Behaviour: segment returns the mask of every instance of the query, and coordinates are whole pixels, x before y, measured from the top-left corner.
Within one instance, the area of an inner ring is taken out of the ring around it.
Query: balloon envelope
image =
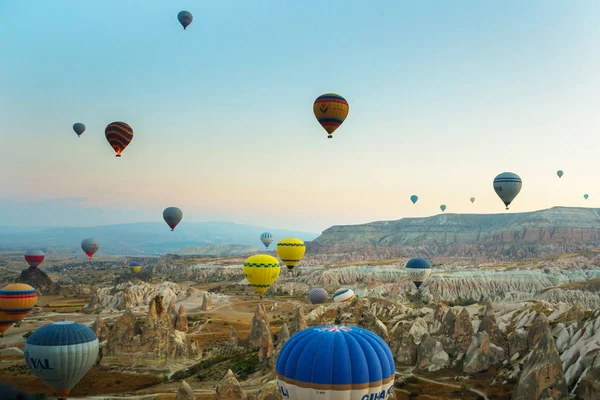
[[[332,93],[328,93],[320,96],[314,101],[313,110],[315,117],[328,134],[328,137],[331,138],[334,131],[343,123],[347,116],[349,111],[349,106],[346,100],[342,96]]]
[[[29,266],[33,268],[37,268],[43,261],[45,257],[45,254],[40,250],[29,250],[24,256],[25,259]]]
[[[444,212],[446,208],[446,205],[441,205],[440,208],[442,212]]]
[[[413,258],[407,262],[406,267],[406,273],[410,280],[414,283],[417,288],[420,288],[422,284],[427,280],[431,273],[431,267],[430,263],[426,260],[422,258]]]
[[[182,219],[183,215],[182,210],[177,207],[167,207],[163,212],[163,217],[165,221],[171,229],[172,232],[178,224]]]
[[[29,368],[35,376],[62,396],[67,396],[72,388],[82,379],[95,362],[98,356],[99,346],[98,340],[94,332],[89,328],[79,323],[68,321],[62,321],[43,326],[34,331],[27,340],[24,349],[24,358]]]
[[[97,241],[93,238],[87,238],[81,241],[81,247],[84,252],[88,257],[90,260],[92,257],[99,248],[99,245]]]
[[[193,19],[193,15],[188,11],[180,11],[178,14],[178,20],[185,30],[192,23]]]
[[[21,283],[14,283],[6,286],[0,290],[0,310],[4,311],[14,323],[19,323],[32,309],[35,305],[38,297],[35,289],[29,285]]]
[[[588,194],[584,194],[584,198],[587,200],[589,197],[589,195]]]
[[[78,136],[79,137],[84,132],[86,128],[84,124],[80,123],[75,123],[73,126],[74,133],[75,132]]]
[[[105,135],[107,140],[115,152],[117,157],[121,157],[122,151],[129,145],[133,138],[134,133],[130,125],[126,123],[122,122],[115,122],[108,124],[105,130]]]
[[[1,336],[9,329],[14,325],[14,323],[10,316],[4,312],[0,310],[0,336]]]
[[[296,238],[282,238],[278,243],[276,248],[278,256],[287,268],[291,270],[300,262],[303,257],[305,253],[306,249],[304,242],[300,239]]]
[[[516,174],[511,172],[503,172],[495,177],[493,184],[494,189],[497,195],[498,195],[505,205],[507,210],[512,201],[514,200],[521,190],[522,186],[522,181],[520,177]]]
[[[476,198],[472,197],[470,199],[471,203],[474,203],[475,199]]]
[[[333,295],[333,299],[335,303],[343,303],[350,302],[355,299],[355,294],[352,289],[346,288],[339,288]]]
[[[342,326],[335,325],[310,327],[295,334],[286,341],[277,357],[276,368],[278,386],[283,397],[290,400],[324,399],[339,400],[357,400],[386,399],[392,393],[395,376],[395,363],[390,349],[384,340],[371,331],[353,326]]]
[[[563,176],[564,172],[562,170],[558,170],[557,173],[558,177],[561,178]]]
[[[280,266],[278,260],[272,256],[264,254],[250,256],[245,262],[243,268],[244,276],[252,287],[262,296],[277,279],[280,273]]]
[[[261,234],[260,238],[261,242],[265,245],[266,248],[268,248],[270,244],[274,241],[274,238],[272,234],[268,232],[265,232]]]
[[[130,267],[132,272],[135,273],[139,273],[141,270],[141,264],[138,262],[132,261],[134,262],[130,262],[129,267]]]
[[[416,195],[412,195],[410,198],[410,199],[414,205],[418,200],[418,196]]]
[[[328,297],[328,295],[327,291],[323,288],[311,288],[308,293],[309,299],[312,304],[321,304],[326,302]]]

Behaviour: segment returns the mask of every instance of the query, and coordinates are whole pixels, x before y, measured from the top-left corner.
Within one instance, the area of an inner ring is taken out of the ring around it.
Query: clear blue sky
[[[443,202],[450,212],[505,212],[491,185],[494,176],[503,171],[517,172],[525,183],[510,212],[526,211],[561,205],[600,207],[599,159],[600,137],[600,1],[514,0],[315,1],[247,0],[194,1],[132,0],[43,1],[3,0],[0,4],[0,225],[81,225],[160,220],[163,207],[181,206],[186,221],[222,220],[317,232],[332,225],[437,214]],[[311,113],[314,98],[328,91],[343,95],[350,103],[350,115],[330,140]],[[118,160],[104,138],[104,126],[113,121],[127,121],[136,132],[132,143]],[[184,8],[194,14],[193,24],[185,32],[175,17]],[[87,131],[78,139],[70,128],[74,122],[86,123]],[[413,192],[421,198],[415,206],[408,199]],[[558,168],[566,172],[560,181],[555,174]]]

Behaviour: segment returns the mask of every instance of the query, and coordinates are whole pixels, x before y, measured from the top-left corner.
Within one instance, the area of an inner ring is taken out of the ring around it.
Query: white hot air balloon
[[[341,303],[350,302],[355,299],[355,294],[353,290],[348,288],[339,288],[333,295],[333,299],[335,303]]]
[[[497,195],[498,195],[505,205],[507,210],[509,209],[508,207],[520,192],[522,187],[522,181],[520,177],[516,174],[511,172],[503,172],[495,177],[493,184],[494,189]]]

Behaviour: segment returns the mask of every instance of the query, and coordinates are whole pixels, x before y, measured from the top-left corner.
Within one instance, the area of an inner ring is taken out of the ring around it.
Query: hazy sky
[[[320,1],[242,0],[196,1],[134,0],[1,0],[0,9],[0,225],[82,225],[161,220],[163,207],[181,206],[186,221],[222,220],[317,232],[332,225],[437,214],[443,202],[448,213],[505,212],[492,187],[492,179],[503,170],[518,173],[525,183],[510,212],[528,211],[559,205],[599,207],[600,91],[600,3],[596,0],[507,0]],[[343,95],[350,104],[349,116],[330,140],[313,116],[312,103],[317,96],[330,91]],[[119,160],[103,136],[106,124],[123,120],[132,126],[136,135]],[[194,13],[194,22],[185,32],[175,18],[182,8]],[[88,130],[78,139],[70,126],[83,121]],[[415,206],[408,199],[414,193],[421,198]],[[562,180],[555,175],[557,168],[566,171]]]

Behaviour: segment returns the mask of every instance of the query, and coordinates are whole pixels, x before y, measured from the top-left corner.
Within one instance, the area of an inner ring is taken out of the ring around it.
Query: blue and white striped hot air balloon
[[[79,323],[68,321],[54,323],[40,327],[28,338],[24,347],[24,358],[29,368],[35,376],[61,396],[66,397],[74,386],[81,380],[96,361],[99,349],[98,339],[91,329]]]
[[[413,258],[407,262],[406,267],[406,272],[408,276],[412,281],[418,289],[427,279],[431,273],[431,267],[430,263],[426,260],[422,258]]]
[[[328,294],[326,290],[323,288],[311,288],[308,293],[309,299],[312,304],[321,304],[326,302],[328,298]]]
[[[352,289],[346,288],[340,288],[334,293],[333,298],[334,302],[337,303],[351,302],[355,297],[355,294]]]
[[[283,346],[277,359],[276,370],[279,389],[284,399],[295,400],[314,400],[318,399],[337,400],[384,400],[392,393],[395,375],[395,367],[393,355],[384,340],[369,330],[352,326],[318,326],[305,329],[293,335]]]
[[[266,249],[268,249],[269,245],[274,241],[274,237],[271,233],[267,232],[265,232],[261,234],[260,239],[263,244],[264,244]]]

